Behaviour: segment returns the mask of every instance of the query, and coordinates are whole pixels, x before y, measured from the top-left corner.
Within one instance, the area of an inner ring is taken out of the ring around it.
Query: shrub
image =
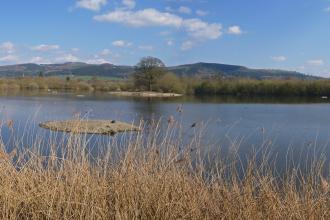
[[[165,92],[182,93],[184,93],[184,89],[183,85],[180,80],[175,74],[171,73],[167,73],[159,79],[157,83],[158,88],[162,91]]]
[[[90,91],[94,90],[93,87],[86,82],[78,82],[76,89],[80,91]]]
[[[30,82],[27,86],[26,88],[29,90],[38,90],[39,89],[39,85],[35,82]]]

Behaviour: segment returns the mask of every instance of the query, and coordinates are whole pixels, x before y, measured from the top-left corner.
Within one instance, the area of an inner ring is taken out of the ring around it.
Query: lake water
[[[188,97],[165,99],[128,98],[116,97],[105,94],[92,94],[86,95],[64,94],[40,94],[31,96],[26,94],[20,94],[13,96],[0,96],[0,120],[3,124],[1,133],[4,143],[10,138],[10,130],[7,125],[10,122],[17,133],[27,130],[32,133],[47,132],[38,127],[39,122],[53,120],[72,119],[77,113],[92,119],[114,119],[122,121],[138,123],[140,119],[148,121],[161,118],[165,124],[170,116],[181,123],[182,129],[188,136],[193,135],[196,130],[203,130],[202,140],[208,150],[214,151],[221,147],[228,150],[230,146],[238,147],[241,158],[247,156],[253,149],[258,150],[266,148],[283,163],[283,161],[291,160],[296,163],[309,157],[316,157],[322,154],[330,157],[330,104],[327,100],[317,99],[258,99],[218,98],[212,97],[206,98]],[[193,123],[196,127],[192,128]],[[291,156],[288,158],[289,152]]]

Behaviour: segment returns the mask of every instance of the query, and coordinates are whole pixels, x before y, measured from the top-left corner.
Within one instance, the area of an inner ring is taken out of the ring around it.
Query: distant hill
[[[129,66],[120,66],[109,64],[89,64],[77,62],[69,62],[71,63],[55,64],[29,64],[31,63],[25,64],[12,65],[4,66],[0,66],[0,77],[7,77],[30,76],[36,76],[40,74],[47,76],[65,75],[90,76],[107,76],[112,77],[125,78],[134,71],[134,68]]]
[[[293,71],[280,70],[262,69],[251,69],[243,66],[223,64],[211,63],[196,63],[194,64],[189,64],[172,67],[167,68],[171,71],[179,75],[184,75],[188,76],[197,75],[208,77],[221,76],[225,78],[231,78],[240,77],[256,79],[265,79],[270,78],[274,79],[276,78],[280,79],[287,78],[310,79],[315,79],[320,77],[312,76],[297,72]]]
[[[0,66],[0,77],[36,76],[40,74],[47,76],[65,75],[88,76],[95,76],[123,78],[126,78],[135,71],[133,66],[123,66],[104,63],[106,64],[90,64],[79,62],[69,62],[71,63],[55,64],[35,64],[31,63],[14,65]],[[292,71],[280,70],[258,69],[251,69],[246,67],[234,65],[211,63],[196,63],[194,64],[190,64],[168,67],[168,70],[180,76],[199,76],[205,78],[219,77],[226,78],[233,78],[240,77],[256,79],[276,78],[280,79],[287,78],[310,79],[316,79],[320,77],[311,76],[301,73]]]

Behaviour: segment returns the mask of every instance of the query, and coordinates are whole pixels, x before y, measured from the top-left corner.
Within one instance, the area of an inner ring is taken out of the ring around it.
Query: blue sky
[[[330,76],[330,0],[324,0],[172,0],[32,0],[28,1],[16,0],[2,0],[0,8],[0,65],[31,62],[38,63],[56,63],[81,61],[91,63],[108,63],[134,65],[143,56],[155,56],[160,58],[168,65],[173,65],[197,62],[212,62],[243,65],[258,68],[274,68],[294,70],[316,75]]]

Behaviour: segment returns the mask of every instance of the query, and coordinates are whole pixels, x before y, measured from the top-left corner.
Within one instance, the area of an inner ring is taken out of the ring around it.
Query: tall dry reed
[[[1,142],[0,161],[0,219],[7,219],[330,219],[330,202],[328,177],[322,175],[322,163],[315,163],[309,173],[303,175],[297,170],[293,169],[282,175],[275,175],[266,157],[261,163],[257,163],[255,156],[250,159],[243,174],[237,171],[237,161],[220,160],[208,169],[202,153],[203,147],[197,136],[188,141],[181,140],[170,124],[168,129],[158,128],[144,128],[144,131],[137,134],[120,135],[111,139],[85,136],[53,133],[49,136],[36,136],[32,146],[20,147],[23,142],[17,141],[9,151],[8,143]],[[90,144],[98,148],[97,153],[91,154]]]

